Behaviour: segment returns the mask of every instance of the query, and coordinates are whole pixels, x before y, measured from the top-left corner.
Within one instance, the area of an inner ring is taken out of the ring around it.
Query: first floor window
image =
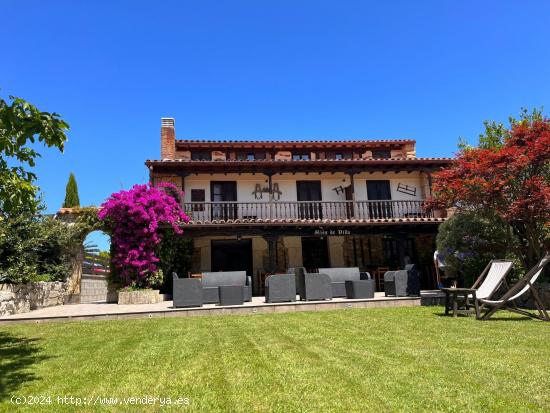
[[[391,158],[391,151],[389,150],[373,150],[372,153],[373,158],[378,159],[387,159]]]
[[[191,154],[191,159],[194,160],[202,160],[209,161],[212,159],[211,152],[201,151],[193,151]]]
[[[204,203],[205,201],[205,190],[203,189],[192,189],[191,192],[191,202],[196,203],[194,202],[199,202]],[[193,211],[204,211],[204,204],[193,204],[193,208],[192,206]]]
[[[308,153],[293,153],[292,158],[292,160],[296,161],[299,160],[309,160],[310,158],[310,154]]]

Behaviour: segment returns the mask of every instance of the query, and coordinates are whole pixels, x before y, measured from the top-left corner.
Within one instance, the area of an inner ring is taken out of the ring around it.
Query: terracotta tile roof
[[[224,163],[237,164],[241,163],[246,164],[278,163],[285,164],[300,163],[304,164],[311,163],[363,163],[376,162],[383,163],[408,162],[412,163],[416,161],[422,162],[431,161],[442,161],[443,163],[447,163],[453,161],[453,158],[443,157],[415,157],[413,158],[380,158],[358,159],[333,159],[285,160],[268,160],[264,159],[258,160],[222,160],[218,161],[210,160],[193,160],[175,159],[153,160],[146,160],[146,164],[159,163],[187,163],[206,164],[210,163],[215,164],[222,164]]]
[[[63,208],[63,207],[58,210],[55,215],[66,215],[71,214],[78,215],[91,208],[94,208],[98,210],[102,208],[99,207],[92,206],[88,207],[81,207]]]
[[[361,225],[368,224],[375,225],[390,224],[413,223],[440,223],[446,221],[446,218],[438,218],[430,217],[414,218],[397,218],[375,219],[319,219],[315,220],[301,219],[262,219],[250,220],[244,219],[226,220],[210,220],[206,221],[198,220],[190,221],[191,227],[205,227],[235,225],[283,225],[310,225],[314,226],[325,225]]]
[[[252,144],[264,144],[287,145],[308,143],[315,144],[336,144],[341,143],[346,144],[385,143],[416,143],[415,139],[366,139],[340,140],[338,139],[322,140],[260,140],[239,139],[229,140],[224,139],[216,140],[186,139],[177,139],[175,143],[192,143],[217,144],[221,143]]]

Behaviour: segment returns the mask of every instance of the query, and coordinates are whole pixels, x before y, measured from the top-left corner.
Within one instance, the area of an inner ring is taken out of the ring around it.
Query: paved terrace
[[[376,292],[374,299],[355,299],[335,298],[330,301],[301,301],[281,303],[266,303],[264,297],[253,297],[252,301],[238,306],[221,306],[213,304],[206,304],[202,307],[188,308],[174,308],[172,301],[165,301],[155,304],[131,305],[120,305],[112,303],[73,304],[44,308],[25,313],[8,316],[0,317],[0,324],[19,322],[73,321],[100,319],[118,319],[193,316],[241,314],[239,315],[280,312],[330,310],[352,308],[375,308],[432,305],[441,304],[442,294],[438,291],[422,291],[421,297],[385,297],[383,292]]]

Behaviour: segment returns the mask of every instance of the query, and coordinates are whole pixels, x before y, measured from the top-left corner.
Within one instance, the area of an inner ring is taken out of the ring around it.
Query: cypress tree
[[[63,208],[80,207],[79,195],[78,194],[78,189],[75,177],[73,173],[71,173],[68,182],[66,186],[66,192],[65,199],[63,204]]]

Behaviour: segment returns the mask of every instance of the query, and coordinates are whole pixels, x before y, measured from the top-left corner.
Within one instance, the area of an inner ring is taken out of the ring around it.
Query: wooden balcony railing
[[[431,218],[434,214],[423,209],[423,201],[274,201],[270,202],[188,202],[183,204],[184,209],[191,219],[191,223],[260,223],[285,221],[289,222],[318,221],[322,222],[339,221],[364,221],[411,218]]]

